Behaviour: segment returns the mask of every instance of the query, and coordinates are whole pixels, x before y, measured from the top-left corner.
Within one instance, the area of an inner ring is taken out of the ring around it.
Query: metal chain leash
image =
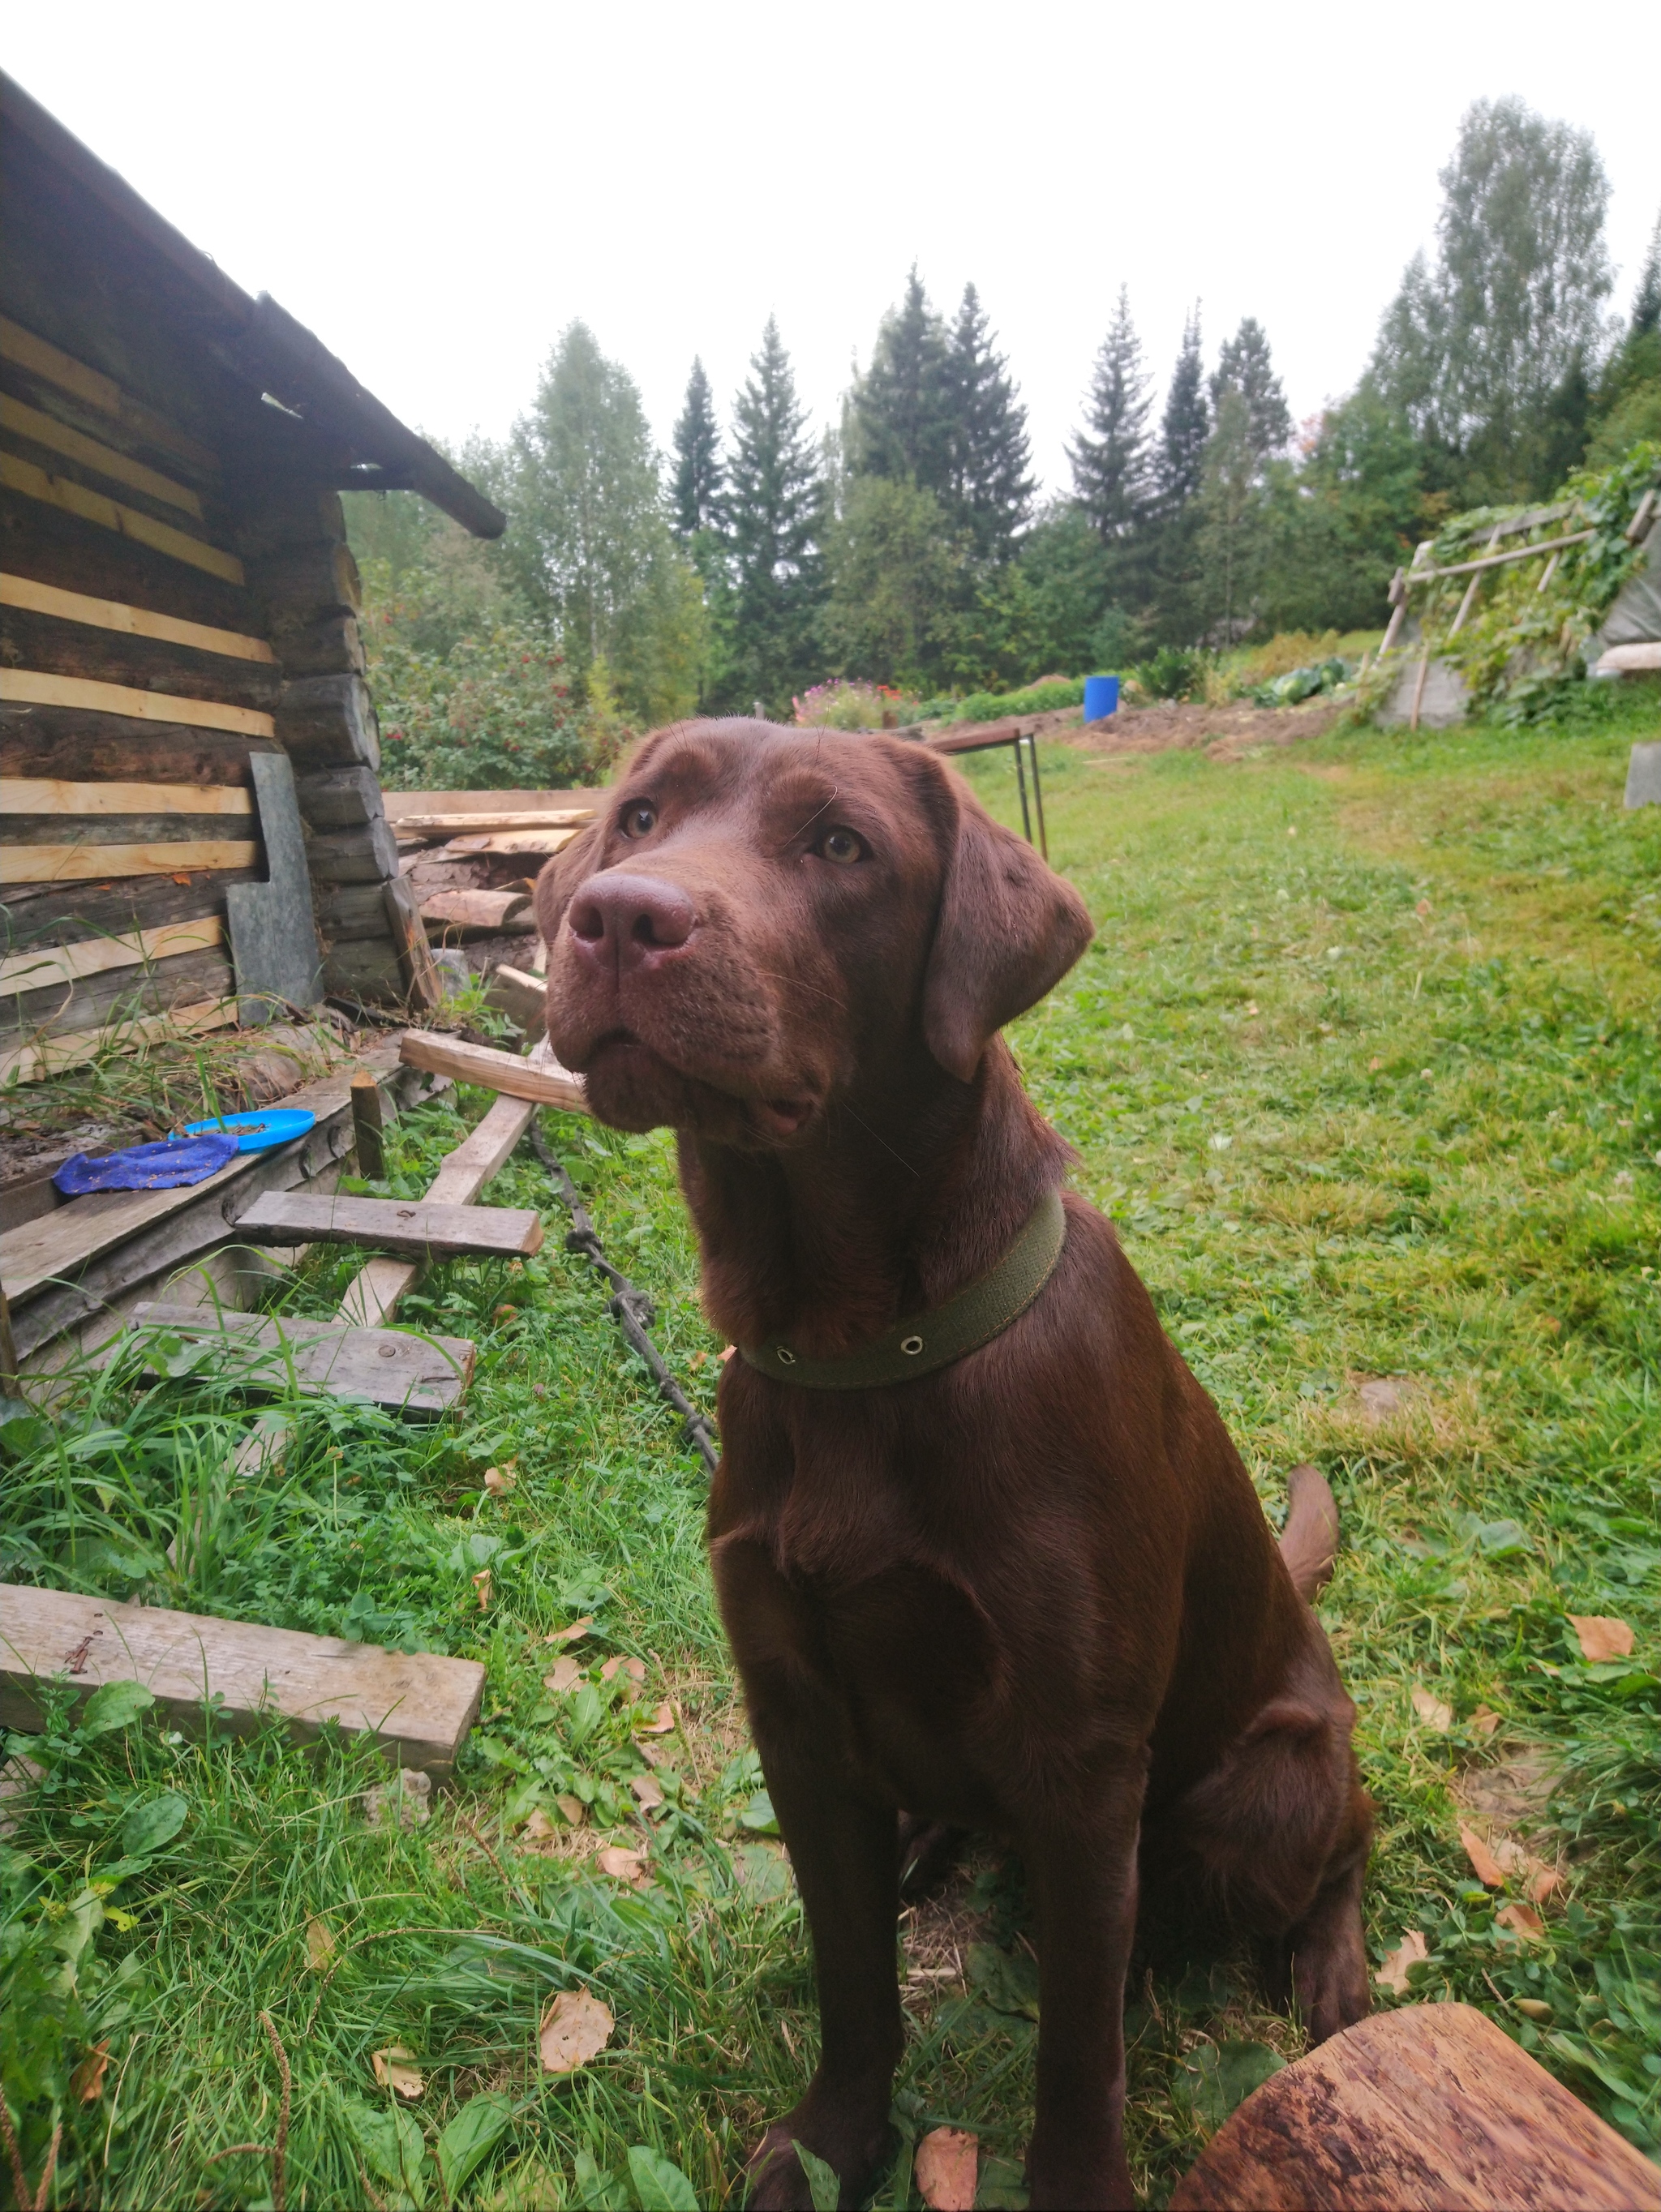
[[[684,1419],[684,1439],[697,1449],[711,1475],[718,1464],[719,1450],[706,1419],[692,1406],[658,1352],[648,1332],[655,1316],[654,1304],[606,1259],[597,1231],[566,1168],[549,1146],[538,1119],[532,1121],[530,1134],[538,1157],[557,1186],[574,1224],[563,1240],[566,1250],[581,1254],[612,1288],[607,1306],[630,1345],[651,1372],[661,1396]]]

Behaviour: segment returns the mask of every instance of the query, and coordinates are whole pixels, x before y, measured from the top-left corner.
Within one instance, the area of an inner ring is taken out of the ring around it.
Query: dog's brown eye
[[[645,837],[656,825],[658,817],[655,807],[648,802],[638,802],[628,807],[623,817],[621,825],[624,835],[633,837]]]
[[[861,840],[851,830],[841,827],[830,830],[820,841],[817,849],[820,856],[840,865],[851,865],[864,858],[866,848]]]

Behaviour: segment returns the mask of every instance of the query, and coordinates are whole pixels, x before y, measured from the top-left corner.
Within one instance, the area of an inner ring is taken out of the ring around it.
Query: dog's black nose
[[[650,967],[660,955],[685,945],[697,927],[697,911],[691,896],[677,886],[651,877],[619,871],[605,871],[590,879],[573,899],[568,912],[570,932],[580,951],[592,959],[622,968]]]

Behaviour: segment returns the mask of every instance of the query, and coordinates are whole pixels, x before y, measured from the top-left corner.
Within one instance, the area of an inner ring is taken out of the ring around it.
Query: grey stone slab
[[[1631,750],[1624,804],[1629,809],[1648,805],[1661,805],[1661,742],[1636,743]]]

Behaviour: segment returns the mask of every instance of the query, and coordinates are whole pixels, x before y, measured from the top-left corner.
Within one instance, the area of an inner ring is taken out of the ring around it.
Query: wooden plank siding
[[[336,490],[349,451],[332,431],[275,404],[210,325],[160,222],[123,228],[107,200],[20,130],[0,134],[7,249],[0,262],[0,1054],[11,1067],[48,1066],[54,1037],[67,1049],[96,1049],[101,1026],[152,1023],[174,1005],[216,1008],[236,994],[224,925],[226,890],[265,875],[257,811],[250,817],[252,753],[289,752],[308,845],[324,989],[401,997],[414,964],[386,906],[398,877],[377,782],[378,744],[356,621],[362,594]],[[199,923],[218,933],[211,943],[173,942],[165,933]]]

